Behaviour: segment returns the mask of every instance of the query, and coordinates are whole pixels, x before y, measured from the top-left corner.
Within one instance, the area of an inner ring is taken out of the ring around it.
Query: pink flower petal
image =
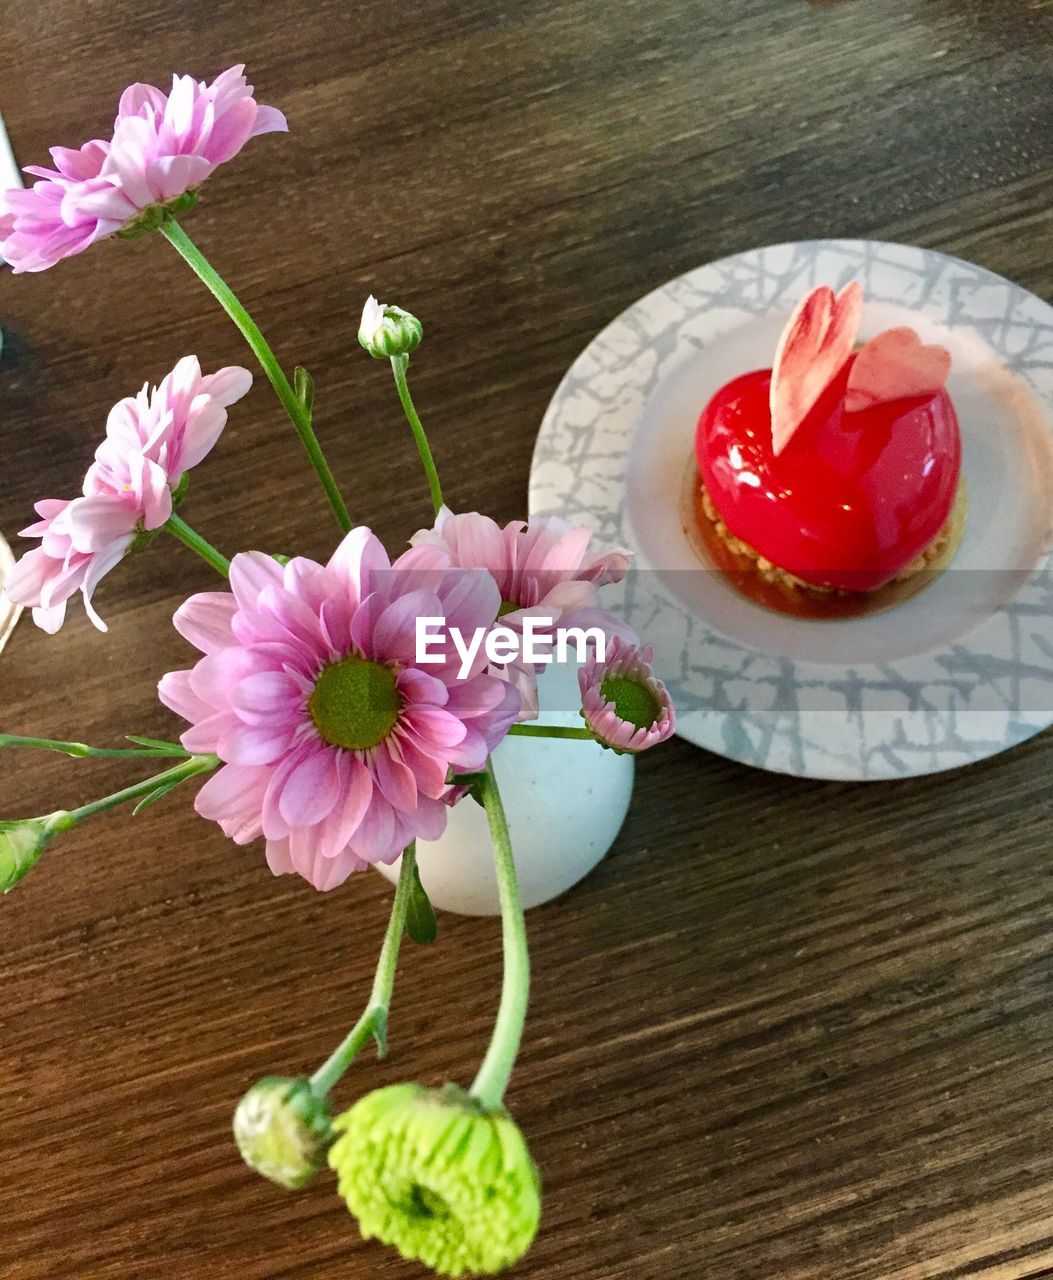
[[[364,763],[354,753],[340,752],[336,754],[339,777],[339,798],[333,809],[317,828],[320,852],[326,857],[334,857],[343,852],[358,828],[371,801],[373,790],[372,778]]]
[[[447,711],[437,707],[421,704],[417,704],[405,709],[401,718],[406,725],[414,730],[422,742],[432,747],[447,750],[457,745],[464,739],[466,731],[463,722]]]
[[[390,741],[380,745],[373,754],[373,773],[380,790],[396,810],[411,811],[417,807],[417,786],[413,772],[397,755],[397,744]]]
[[[158,685],[159,698],[164,705],[186,720],[193,722],[208,718],[214,713],[214,708],[193,692],[190,684],[191,670],[181,670],[168,673],[161,679]]]
[[[138,516],[134,505],[122,497],[104,495],[81,497],[70,503],[65,513],[72,545],[75,550],[87,553],[95,553],[109,548],[116,540],[129,538],[134,532]]]
[[[288,132],[287,120],[283,113],[276,108],[264,105],[258,107],[256,118],[250,136],[254,137],[269,132]]]
[[[448,807],[438,799],[422,797],[414,815],[413,822],[416,837],[424,840],[433,841],[439,839],[445,830],[448,819]]]
[[[228,592],[204,592],[190,597],[176,612],[173,619],[174,627],[180,635],[203,653],[208,654],[232,645],[235,639],[230,625],[237,608],[233,595]]]
[[[380,860],[391,853],[395,828],[394,814],[390,803],[379,791],[374,790],[369,805],[351,842],[352,851],[365,862],[372,863]]]
[[[467,637],[480,627],[489,627],[495,619],[501,604],[501,594],[495,581],[490,573],[479,570],[452,570],[445,578],[439,593],[448,627],[459,629]]]
[[[334,748],[319,746],[302,760],[292,771],[282,787],[278,802],[281,815],[291,828],[314,825],[327,817],[339,799],[339,781]]]
[[[240,366],[225,366],[210,375],[201,378],[201,390],[215,402],[226,408],[235,403],[247,394],[252,385],[253,377],[249,370]]]
[[[263,726],[248,725],[229,717],[214,749],[221,759],[235,765],[252,766],[272,764],[283,756],[293,741],[294,727],[280,724]]]
[[[440,706],[446,703],[450,695],[448,686],[440,680],[415,667],[407,667],[397,676],[396,689],[406,702],[422,702]]]
[[[280,724],[304,718],[304,695],[299,683],[286,673],[277,671],[262,671],[248,676],[236,685],[230,694],[230,706],[246,725],[274,727]]]
[[[217,650],[201,658],[191,671],[190,682],[193,691],[208,704],[217,708],[229,705],[229,691],[237,683],[253,672],[254,664],[251,655],[242,648],[232,647]]]
[[[334,571],[345,584],[352,607],[356,606],[373,588],[368,584],[373,574],[390,570],[390,562],[382,545],[367,527],[360,526],[350,530],[329,560],[327,567]]]
[[[219,711],[198,720],[180,736],[180,743],[189,752],[199,754],[215,753],[222,736],[232,724],[232,718],[229,712]]]
[[[251,551],[236,555],[231,562],[229,578],[233,593],[240,608],[254,608],[261,592],[268,585],[280,586],[282,581],[282,567],[270,556],[258,551]]]
[[[414,660],[417,648],[416,630],[418,617],[442,617],[442,610],[438,598],[432,591],[418,590],[401,596],[390,604],[379,614],[372,634],[371,651],[377,660],[385,662],[410,662]]]
[[[268,839],[266,843],[266,857],[269,868],[275,876],[295,873],[296,869],[291,858],[289,837],[281,839]]]
[[[211,776],[198,791],[193,805],[200,816],[218,822],[226,836],[238,844],[246,844],[262,835],[261,805],[270,770],[259,768],[244,768],[227,763]]]

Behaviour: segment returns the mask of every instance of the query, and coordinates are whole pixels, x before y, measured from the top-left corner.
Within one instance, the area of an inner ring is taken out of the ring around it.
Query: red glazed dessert
[[[743,374],[725,385],[702,411],[696,432],[699,514],[730,554],[719,567],[749,567],[783,591],[815,596],[875,593],[923,568],[934,567],[960,536],[961,437],[954,407],[944,387],[950,357],[939,348],[923,347],[910,329],[892,329],[853,353],[862,295],[846,290],[836,300],[830,290],[815,291],[797,308],[778,349],[775,368]]]

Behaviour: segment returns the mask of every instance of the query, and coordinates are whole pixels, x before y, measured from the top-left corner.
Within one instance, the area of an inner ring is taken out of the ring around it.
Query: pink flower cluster
[[[77,149],[51,148],[54,168],[30,166],[24,171],[40,179],[28,189],[14,188],[0,194],[0,254],[17,273],[41,271],[128,226],[147,209],[173,200],[196,188],[220,165],[235,156],[252,136],[288,128],[283,114],[274,108],[258,105],[240,65],[226,70],[210,84],[175,75],[170,94],[146,84],[133,84],[122,94],[111,140],[94,139]]]
[[[445,828],[447,807],[466,793],[454,776],[478,770],[515,720],[524,717],[523,693],[536,704],[535,672],[489,668],[482,647],[466,675],[449,636],[455,628],[465,635],[525,616],[604,620],[613,636],[611,669],[596,655],[588,665],[586,722],[599,740],[618,749],[640,750],[672,733],[672,711],[663,689],[623,627],[594,607],[598,586],[625,573],[627,553],[591,551],[589,532],[549,517],[500,527],[479,513],[455,515],[446,510],[393,565],[369,529],[352,530],[325,566],[300,557],[283,566],[260,551],[238,555],[231,564],[230,591],[193,596],[175,615],[176,629],[204,655],[192,669],[167,674],[158,686],[162,701],[192,724],[180,740],[188,751],[217,754],[224,764],[199,792],[195,807],[239,844],[265,837],[268,862],[275,874],[297,872],[318,889],[333,889],[357,869],[396,858],[413,838],[436,839]],[[445,619],[447,640],[438,666],[418,654],[417,619],[421,617]],[[655,723],[640,723],[653,706]]]
[[[40,546],[24,555],[9,576],[3,590],[12,602],[32,607],[35,623],[52,634],[63,624],[68,597],[80,590],[89,619],[102,631],[108,629],[91,604],[99,580],[123,558],[138,533],[159,529],[173,512],[172,493],[187,472],[210,452],[227,422],[227,408],[247,393],[253,380],[249,371],[235,365],[204,376],[196,356],[187,356],[152,391],[145,385],[136,396],[120,400],[107,415],[106,434],[84,479],[82,496],[70,500],[46,499],[35,504],[40,520],[22,531],[22,536],[40,539]]]

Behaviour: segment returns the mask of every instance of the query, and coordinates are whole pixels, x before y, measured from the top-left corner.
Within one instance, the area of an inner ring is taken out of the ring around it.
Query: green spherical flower
[[[327,1100],[315,1094],[306,1079],[267,1077],[257,1082],[242,1098],[235,1112],[233,1124],[234,1134],[240,1153],[247,1164],[269,1180],[289,1189],[297,1189],[309,1181],[323,1164],[331,1136],[331,1110]]]
[[[339,1191],[359,1223],[363,1238],[376,1238],[395,1247],[403,1257],[421,1261],[441,1275],[494,1274],[524,1256],[536,1235],[540,1214],[540,1180],[519,1127],[503,1109],[487,1112],[461,1089],[429,1090],[414,1084],[398,1084],[370,1093],[332,1124],[339,1136],[329,1152],[329,1163],[338,1175]]]
[[[73,825],[72,815],[65,811],[58,811],[45,817],[0,822],[0,892],[7,893],[33,868],[54,834]]]
[[[384,359],[410,354],[419,345],[423,334],[422,325],[416,317],[396,306],[380,304],[371,294],[364,307],[357,339],[363,347],[373,358]]]

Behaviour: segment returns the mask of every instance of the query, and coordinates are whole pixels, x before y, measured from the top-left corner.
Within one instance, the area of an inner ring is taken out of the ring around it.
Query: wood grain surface
[[[356,348],[357,314],[369,290],[413,309],[427,326],[413,380],[453,506],[520,516],[536,426],[564,368],[593,334],[641,293],[706,260],[763,243],[818,236],[869,236],[928,245],[975,261],[1050,297],[1052,5],[1045,0],[726,0],[429,2],[18,0],[6,6],[0,57],[0,106],[23,164],[108,129],[121,87],[188,69],[203,78],[244,59],[261,98],[288,112],[290,136],[261,138],[211,181],[187,228],[241,294],[284,361],[315,372],[319,429],[355,516],[395,546],[429,518],[428,501],[388,377]],[[679,742],[642,760],[632,812],[611,857],[577,890],[530,915],[536,981],[523,1053],[509,1098],[545,1175],[543,1232],[517,1275],[534,1280],[1020,1280],[1053,1274],[1053,737],[1047,734],[996,760],[937,778],[857,786],[796,781],[748,770]],[[25,1280],[407,1280],[421,1270],[360,1239],[327,1174],[297,1196],[280,1192],[242,1167],[228,1135],[233,1104],[256,1076],[313,1070],[360,1010],[386,918],[390,889],[371,874],[328,896],[268,874],[259,848],[236,849],[178,793],[136,819],[124,813],[68,836],[0,907],[0,1275]],[[107,243],[38,277],[0,276],[1,527],[10,534],[27,522],[34,497],[74,491],[112,403],[194,351],[208,367],[250,360],[236,332],[166,243]],[[156,677],[189,657],[169,623],[176,602],[210,583],[209,569],[176,544],[127,561],[96,597],[113,630],[103,638],[79,616],[51,641],[24,622],[0,661],[2,729],[114,744],[124,732],[172,735],[178,724],[154,699]],[[497,923],[444,917],[434,949],[407,949],[396,993],[389,1060],[363,1059],[340,1088],[339,1102],[392,1079],[470,1081],[494,1017],[501,959]],[[226,552],[256,546],[326,557],[336,533],[272,392],[261,379],[194,480],[186,517]],[[133,765],[6,754],[0,808],[5,817],[75,805],[139,776]]]

